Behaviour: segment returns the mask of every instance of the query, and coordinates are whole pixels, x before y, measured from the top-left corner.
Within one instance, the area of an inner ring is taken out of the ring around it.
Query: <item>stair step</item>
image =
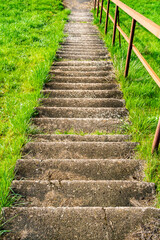
[[[82,107],[77,108],[73,107],[37,107],[36,109],[40,118],[42,117],[57,118],[122,118],[127,116],[128,115],[128,111],[124,108],[111,108],[113,107],[107,108],[96,108],[86,107],[88,108]]]
[[[88,180],[71,180],[73,181],[65,180],[60,181],[56,180],[51,181],[37,180],[14,180],[11,187],[14,193],[22,196],[23,202],[28,206],[49,207],[49,206],[56,207],[74,207],[78,206],[83,207],[89,206],[93,207],[99,206],[103,207],[130,206],[134,206],[131,200],[139,201],[143,199],[143,201],[147,198],[152,198],[155,191],[155,185],[152,183],[133,181],[122,181],[116,180],[112,181],[96,180],[98,181]],[[144,204],[145,207],[145,201]]]
[[[101,99],[95,98],[97,99],[91,98],[70,98],[44,98],[39,100],[42,106],[53,107],[92,107],[97,108],[104,107],[102,108],[114,107],[124,107],[124,100],[116,99],[111,99],[113,98],[107,99]]]
[[[91,43],[93,42],[82,42],[84,43],[80,42],[63,42],[65,43],[61,43],[62,48],[64,45],[64,47],[68,47],[73,48],[71,47],[83,48],[84,46],[84,50],[86,48],[96,48],[94,49],[100,48],[102,47],[102,43],[100,42],[96,43],[98,42]]]
[[[53,66],[60,67],[67,67],[69,66],[74,67],[76,66],[84,68],[89,66],[90,68],[97,67],[108,67],[113,66],[113,65],[111,61],[61,61],[59,62],[55,62],[54,61]]]
[[[82,89],[87,90],[108,90],[115,89],[119,86],[117,84],[113,84],[109,83],[111,84],[103,83],[57,83],[53,81],[50,82],[45,84],[45,89],[57,89],[62,90],[64,89],[69,90],[71,89],[84,90]]]
[[[48,97],[53,98],[114,98],[121,99],[122,97],[122,92],[118,90],[42,90],[41,93]]]
[[[83,46],[82,44],[77,46],[78,45],[71,45],[71,46],[67,44],[63,43],[62,45],[61,43],[61,48],[59,49],[64,49],[68,50],[66,49],[79,50],[84,50],[82,51],[90,50],[94,50],[96,49],[98,51],[103,51],[107,49],[108,48],[106,48],[101,45],[95,45],[97,46],[93,45],[85,45]]]
[[[22,160],[18,160],[16,166],[16,179],[28,179],[52,180],[110,180],[142,180],[142,175],[141,173],[143,168],[143,164],[139,161],[134,160],[130,159],[108,159],[104,160],[98,159],[51,159],[42,161],[37,159],[24,159]]]
[[[83,71],[87,72],[92,71],[108,71],[113,69],[113,66],[111,64],[107,64],[100,66],[99,64],[96,66],[97,65],[93,66],[94,65],[90,66],[92,65],[88,66],[80,65],[80,62],[78,66],[73,65],[72,67],[71,65],[63,66],[62,65],[60,66],[54,65],[56,66],[51,67],[51,70],[49,71],[61,71],[65,72],[72,71],[72,72],[77,71]]]
[[[92,133],[96,131],[104,131],[109,133],[115,131],[121,130],[123,124],[124,124],[122,120],[118,119],[112,119],[86,118],[38,118],[33,118],[32,121],[36,126],[38,130],[48,133],[52,133],[56,131],[59,131],[64,132],[72,130],[76,132],[79,132]]]
[[[4,208],[3,213],[4,220],[6,223],[6,229],[12,231],[3,236],[2,240],[20,239],[25,238],[31,240],[39,240],[60,239],[67,240],[71,239],[88,240],[118,240],[131,239],[132,235],[136,236],[138,234],[142,240],[144,235],[147,236],[149,230],[153,227],[155,228],[160,218],[160,209],[139,207],[120,207],[116,208],[112,207],[108,208],[96,207],[70,207],[72,208],[64,207],[55,208],[51,207],[47,208],[30,207],[32,208],[22,207],[12,208]],[[154,237],[158,240],[159,236],[157,231],[155,231]]]
[[[110,61],[78,61],[74,60],[76,61],[62,61],[58,62],[58,61],[53,64],[55,66],[75,66],[84,67],[88,66],[93,67],[98,66],[102,66],[102,67],[110,65],[113,66],[113,63]]]
[[[75,54],[71,55],[70,53],[70,55],[66,54],[66,55],[59,54],[58,56],[57,54],[58,58],[60,58],[74,60],[101,60],[99,59],[103,60],[107,60],[111,58],[107,55],[105,56],[99,56],[91,55],[85,54],[87,55],[83,54],[84,55],[77,54],[79,55]]]
[[[112,135],[83,135],[65,134],[44,134],[34,134],[36,135],[31,135],[29,136],[33,139],[32,140],[40,142],[40,141],[43,142],[64,142],[70,141],[77,142],[113,142],[122,142],[130,140],[132,138],[128,135],[120,135],[116,134]]]
[[[82,77],[80,76],[84,77],[89,76],[95,77],[93,76],[107,76],[111,74],[111,72],[107,70],[105,71],[100,70],[98,71],[62,71],[54,70],[50,70],[50,73],[60,76],[67,76]]]
[[[93,29],[88,32],[87,29],[82,29],[82,28],[78,30],[74,27],[71,27],[71,28],[67,30],[67,29],[64,30],[64,34],[65,32],[68,36],[69,33],[69,36],[79,37],[84,36],[97,36],[97,37],[99,36],[99,32]]]
[[[29,159],[33,158],[40,159],[48,159],[52,158],[65,159],[106,159],[111,159],[125,158],[129,158],[133,155],[134,151],[134,150],[137,145],[136,143],[128,142],[29,142],[31,143],[27,143],[23,149],[23,154],[25,158]]]
[[[71,16],[70,19],[70,21],[83,22],[83,21],[86,22],[92,22],[93,21],[93,17],[81,17],[77,16],[79,17],[73,16]]]
[[[50,75],[50,79],[54,79],[55,82],[66,83],[115,83],[115,79],[114,75],[109,75],[101,77],[95,76],[97,77],[74,77],[64,76],[60,76],[60,77],[56,75],[57,76]]]
[[[86,34],[78,35],[72,35],[68,34],[70,35],[65,38],[67,40],[71,40],[75,41],[80,40],[88,40],[86,41],[92,40],[90,41],[95,40],[100,40],[98,39],[102,40],[97,34],[95,35],[84,35]]]

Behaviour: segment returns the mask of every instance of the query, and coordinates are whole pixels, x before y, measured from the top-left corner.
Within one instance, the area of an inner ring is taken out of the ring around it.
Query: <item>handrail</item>
[[[142,26],[154,35],[159,39],[160,39],[160,26],[155,23],[134,10],[125,4],[118,0],[108,0],[107,7],[107,11],[103,6],[104,0],[101,0],[100,4],[100,0],[94,0],[94,9],[96,9],[96,4],[97,6],[97,17],[99,13],[99,7],[101,4],[100,18],[100,24],[102,18],[103,10],[105,11],[106,15],[105,30],[105,34],[107,33],[108,23],[108,18],[110,18],[114,25],[113,34],[112,45],[114,45],[115,41],[116,29],[117,29],[128,43],[129,44],[128,49],[126,64],[125,71],[125,77],[128,77],[130,59],[131,57],[131,52],[133,48],[133,50],[143,65],[156,83],[160,88],[160,79],[139,51],[135,46],[133,43],[134,36],[136,24],[136,22],[140,23]],[[119,21],[119,8],[120,8],[131,17],[132,17],[132,24],[131,28],[130,37],[129,39],[128,37],[124,31],[120,28]],[[152,148],[152,153],[156,150],[158,150],[158,148],[160,140],[160,123],[158,123],[158,124]],[[116,7],[115,14],[115,18],[112,17],[109,12],[110,5],[110,1],[111,2],[115,3]],[[120,35],[119,36],[119,41],[121,45]]]
[[[138,22],[144,27],[158,38],[160,39],[160,26],[155,23],[141,14],[136,11],[128,6],[122,2],[118,0],[110,0],[114,3],[130,16]]]

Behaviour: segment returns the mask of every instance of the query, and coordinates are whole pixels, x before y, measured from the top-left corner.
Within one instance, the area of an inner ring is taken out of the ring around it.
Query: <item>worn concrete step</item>
[[[74,45],[70,44],[72,45],[66,44],[62,44],[60,49],[67,49],[65,50],[69,49],[76,50],[74,49],[81,50],[94,50],[96,49],[98,51],[102,51],[108,49],[102,45],[95,45],[97,46],[93,45],[84,45],[84,46],[81,44],[77,45],[76,43],[76,45],[72,44]]]
[[[76,24],[71,24],[73,25],[68,26],[70,25],[66,25],[66,27],[64,29],[65,34],[67,34],[67,36],[70,36],[70,34],[76,35],[77,33],[77,36],[85,34],[83,35],[95,35],[100,36],[100,35],[99,31],[95,28],[91,26],[89,27],[90,26],[85,26],[79,25],[79,26]]]
[[[81,35],[77,36],[73,35],[72,36],[70,35],[64,39],[66,40],[64,41],[77,41],[75,42],[80,41],[87,41],[91,42],[89,41],[93,42],[91,41],[97,41],[101,40],[100,37],[99,37],[96,35],[86,35],[82,34],[84,35],[79,36]]]
[[[56,159],[43,160],[43,161],[36,159],[22,159],[17,161],[15,172],[16,172],[16,179],[20,179],[22,180],[26,179],[30,179],[53,180],[60,180],[58,181],[65,180],[142,180],[142,175],[143,165],[140,161],[129,159],[131,160],[121,159],[120,160],[108,159],[104,160],[98,159]]]
[[[98,77],[99,76],[93,77],[88,76],[86,77],[72,77],[66,76],[68,77],[64,76],[53,76],[51,73],[50,78],[50,80],[54,79],[55,82],[64,83],[62,82],[71,83],[116,83],[114,74],[111,74],[106,76]]]
[[[74,207],[76,206],[85,207],[89,206],[94,207],[98,206],[105,207],[128,206],[134,206],[132,202],[133,198],[136,201],[141,201],[141,206],[145,206],[145,201],[148,197],[152,199],[155,192],[155,184],[153,183],[142,182],[134,181],[112,180],[109,181],[105,180],[99,180],[95,181],[91,180],[61,180],[63,181],[53,180],[48,181],[42,180],[14,180],[11,187],[14,193],[22,196],[23,201],[24,199],[24,205],[31,206],[45,207],[47,206],[58,207],[62,206],[67,207]]]
[[[83,55],[77,54],[79,55],[73,54],[74,55],[69,54],[71,55],[65,54],[67,55],[62,54],[64,55],[60,54],[56,56],[60,59],[64,58],[62,59],[73,60],[94,60],[92,61],[99,60],[104,60],[102,61],[110,60],[110,56],[106,55],[107,56],[97,56],[89,54],[89,55],[84,53]]]
[[[86,38],[85,40],[85,37],[81,37],[75,38],[77,37],[71,37],[73,38],[66,37],[65,39],[65,43],[75,43],[73,44],[78,43],[83,44],[84,42],[84,46],[86,44],[103,44],[104,46],[104,41],[98,37],[94,38],[93,36],[91,40],[91,38]]]
[[[84,27],[88,27],[97,29],[98,28],[94,25],[90,23],[84,22],[85,21],[78,23],[80,22],[75,23],[77,22],[70,22],[72,21],[68,22],[65,26],[65,27],[74,26]]]
[[[76,107],[78,108],[72,107],[37,107],[36,109],[38,113],[39,118],[40,117],[67,118],[122,118],[127,116],[128,115],[128,111],[124,108],[112,108],[114,107],[106,108],[101,108],[81,107]]]
[[[53,98],[53,97],[56,98],[116,98],[120,99],[123,96],[121,91],[117,90],[42,90],[41,93],[48,97]]]
[[[89,42],[82,42],[84,43],[80,42],[65,42],[61,44],[62,48],[63,46],[72,47],[70,48],[75,47],[80,48],[84,47],[84,49],[86,48],[90,49],[88,48],[93,48],[93,47],[97,49],[98,48],[100,48],[105,45],[101,43],[103,42],[97,42],[99,43],[93,42],[95,43]]]
[[[109,53],[107,49],[108,48],[101,48],[103,47],[99,48],[101,47],[97,48],[93,47],[88,48],[88,46],[84,47],[84,48],[80,46],[75,47],[77,46],[68,47],[70,46],[64,46],[60,48],[59,48],[58,52],[63,52],[68,54],[69,53],[74,53],[76,52],[77,54],[81,54],[85,52],[85,53],[90,54],[95,53],[93,54],[98,54],[96,55],[103,53],[107,53],[105,54]]]
[[[67,39],[65,40],[65,44],[68,44],[76,46],[77,45],[78,46],[82,46],[82,45],[86,46],[91,45],[95,45],[95,49],[96,48],[96,44],[100,44],[100,45],[104,44],[101,39],[93,40],[86,40],[86,41],[82,39],[78,38],[80,39],[75,40],[71,40]]]
[[[101,55],[107,54],[108,52],[108,50],[106,49],[97,49],[93,48],[91,50],[91,48],[89,49],[86,47],[85,51],[79,47],[76,48],[76,47],[72,48],[60,48],[57,52],[57,53],[68,54],[72,54],[76,53],[77,54],[81,54],[85,52],[87,54],[91,54],[92,56],[92,54],[96,55],[96,54],[100,56]]]
[[[94,71],[90,70],[92,71],[71,71],[73,70],[67,71],[66,69],[66,71],[50,70],[50,73],[60,76],[71,76],[78,77],[93,76],[91,77],[97,76],[101,77],[102,76],[107,76],[111,74],[112,73],[108,70],[104,70]],[[75,57],[78,58],[78,56]]]
[[[116,99],[101,99],[95,98],[97,99],[91,98],[79,98],[81,99],[75,98],[44,98],[39,100],[42,106],[53,107],[93,107],[97,108],[104,107],[124,107],[124,100]]]
[[[77,54],[73,55],[69,55],[65,54],[67,55],[58,55],[56,56],[60,59],[64,58],[62,59],[73,60],[80,60],[78,61],[83,60],[94,60],[92,61],[99,60],[104,60],[102,61],[110,60],[110,57],[108,55],[104,56],[87,55],[83,54],[85,55],[75,55]]]
[[[43,132],[50,133],[57,131],[63,132],[67,132],[71,130],[76,132],[93,133],[97,131],[100,132],[104,131],[108,133],[115,131],[119,131],[121,130],[124,123],[121,119],[106,119],[92,118],[94,119],[88,118],[40,118],[33,118],[32,121],[35,124],[36,128]]]
[[[50,82],[46,83],[45,85],[45,89],[50,89],[50,90],[54,89],[59,90],[70,90],[72,89],[77,90],[75,89],[80,90],[111,90],[119,88],[117,84],[105,83],[57,83],[53,81]]]
[[[66,25],[64,29],[64,31],[66,34],[70,34],[70,32],[74,34],[78,33],[77,34],[79,35],[80,34],[95,34],[100,35],[99,31],[93,26],[88,26],[79,24],[81,25],[79,25],[75,23],[76,24],[72,23],[70,25]]]
[[[70,15],[71,16],[93,16],[93,14],[89,12],[83,12],[75,11],[73,10]]]
[[[132,138],[128,135],[121,135],[117,134],[111,135],[83,135],[65,134],[37,134],[33,135],[30,135],[30,136],[33,141],[44,142],[66,142],[70,141],[77,142],[114,142],[122,142],[130,140]]]
[[[71,27],[70,29],[66,30],[64,30],[64,34],[65,33],[69,36],[81,37],[82,36],[97,36],[97,37],[99,36],[99,32],[95,30],[91,30],[89,31],[82,29],[77,30],[75,27]]]
[[[74,49],[61,49],[57,51],[57,55],[67,55],[68,53],[69,57],[71,55],[76,55],[74,54],[81,55],[85,55],[98,56],[102,56],[100,57],[108,55],[108,51],[106,50],[98,50],[100,51],[96,50],[90,49],[87,50],[86,48],[85,52],[83,48],[83,50],[76,49],[76,48]]]
[[[105,68],[113,66],[113,63],[110,61],[61,61],[59,62],[54,62],[51,68],[55,67],[59,68],[57,67],[65,67],[65,68],[69,67],[73,68],[71,67],[80,67],[84,68],[88,67],[90,68],[94,68],[103,67],[101,68],[107,67]]]
[[[12,208],[5,208],[2,210],[6,230],[12,230],[4,234],[1,240],[15,240],[19,239],[36,240],[62,239],[65,240],[73,239],[84,240],[121,240],[138,239],[142,239],[146,239],[151,236],[158,240],[159,238],[159,229],[160,209],[146,207],[148,208],[138,207],[111,207],[107,208],[97,207],[61,207],[57,208],[51,207],[41,207],[43,208],[33,207],[30,208],[26,207],[14,207]]]
[[[74,22],[79,23],[83,22],[92,23],[93,22],[93,18],[87,17],[89,18],[79,17],[71,17],[69,20],[69,22]]]
[[[69,63],[69,62],[65,64],[67,65],[63,65],[63,63],[62,63],[58,65],[53,65],[51,68],[50,72],[55,71],[61,71],[66,72],[71,71],[75,72],[73,71],[82,71],[86,72],[99,71],[108,71],[113,70],[113,66],[111,64],[97,65],[93,66],[93,65],[86,66],[86,63],[83,67],[79,62],[78,66],[74,65],[72,65],[73,63]],[[77,65],[77,62],[76,63]]]
[[[29,159],[33,158],[42,159],[48,159],[52,158],[59,159],[105,159],[111,158],[113,159],[124,158],[129,158],[133,155],[134,151],[134,150],[137,145],[136,143],[128,142],[29,142],[31,143],[27,143],[23,149],[23,155],[24,157]]]

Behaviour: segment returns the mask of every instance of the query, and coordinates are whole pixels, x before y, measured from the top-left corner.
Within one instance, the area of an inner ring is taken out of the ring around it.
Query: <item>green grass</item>
[[[62,0],[1,0],[0,5],[0,89],[0,173],[0,208],[10,206],[17,196],[12,196],[8,195],[11,182],[14,176],[14,167],[17,159],[21,158],[21,149],[28,140],[27,133],[31,131],[30,122],[30,118],[34,112],[34,108],[38,105],[38,99],[40,96],[40,91],[47,80],[47,75],[51,65],[55,57],[55,53],[59,47],[59,43],[63,41],[63,28],[70,10],[63,10]]]
[[[131,58],[129,75],[125,80],[124,73],[128,45],[121,35],[122,47],[119,48],[118,31],[116,35],[116,42],[114,47],[112,47],[113,23],[109,20],[108,32],[106,36],[104,34],[105,19],[106,15],[103,12],[103,20],[101,25],[99,25],[99,19],[95,16],[94,23],[98,25],[106,44],[106,45],[111,53],[112,58],[116,72],[117,79],[120,83],[126,102],[126,106],[129,111],[131,124],[126,127],[126,133],[131,133],[133,137],[133,141],[140,142],[140,144],[137,149],[137,158],[144,159],[147,163],[145,180],[148,181],[155,182],[157,188],[157,192],[160,192],[160,153],[155,153],[152,157],[151,152],[151,148],[154,135],[160,113],[159,107],[160,99],[160,92],[159,88],[147,72],[133,51]],[[139,50],[157,74],[160,76],[160,40],[146,30],[139,24],[137,24],[135,33],[134,44]],[[138,1],[136,0],[121,0],[126,4],[158,24],[160,24],[160,16],[159,12],[160,6],[160,1],[154,0],[149,1],[145,0]],[[120,9],[120,26],[129,37],[130,34],[131,22],[131,18]],[[110,9],[110,12],[113,18],[115,11],[115,6],[112,2]],[[157,206],[160,207],[160,194],[158,200]],[[107,0],[105,0],[104,4],[106,8]]]

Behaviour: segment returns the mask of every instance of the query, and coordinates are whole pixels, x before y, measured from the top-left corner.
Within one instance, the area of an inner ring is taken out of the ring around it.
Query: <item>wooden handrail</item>
[[[141,14],[136,11],[128,6],[122,2],[118,0],[110,0],[114,3],[130,16],[134,19],[144,27],[158,38],[160,39],[160,26],[155,23]]]
[[[135,53],[143,65],[154,80],[159,87],[160,87],[160,79],[139,51],[135,46],[133,42],[134,35],[136,22],[140,23],[142,26],[154,35],[159,39],[160,39],[160,26],[155,23],[134,10],[125,4],[118,0],[108,0],[107,9],[107,10],[102,6],[104,5],[100,3],[100,0],[98,0],[97,7],[97,15],[98,17],[99,9],[99,5],[101,5],[101,17],[102,15],[102,11],[104,10],[106,14],[105,33],[106,34],[107,33],[108,21],[108,17],[110,18],[114,25],[113,34],[112,44],[114,45],[115,40],[116,30],[117,29],[128,43],[129,44],[126,63],[125,72],[125,77],[127,77],[128,76],[129,66],[132,48]],[[117,20],[119,20],[119,8],[120,8],[131,17],[132,17],[132,24],[130,38],[128,38],[128,37],[124,31],[120,28],[119,24],[117,24]],[[152,154],[156,149],[157,151],[158,147],[160,140],[160,120],[159,120],[154,141],[152,148]],[[109,12],[109,8],[110,2],[112,2],[116,4],[115,18],[112,17]],[[95,7],[96,5],[96,0],[95,1]]]

